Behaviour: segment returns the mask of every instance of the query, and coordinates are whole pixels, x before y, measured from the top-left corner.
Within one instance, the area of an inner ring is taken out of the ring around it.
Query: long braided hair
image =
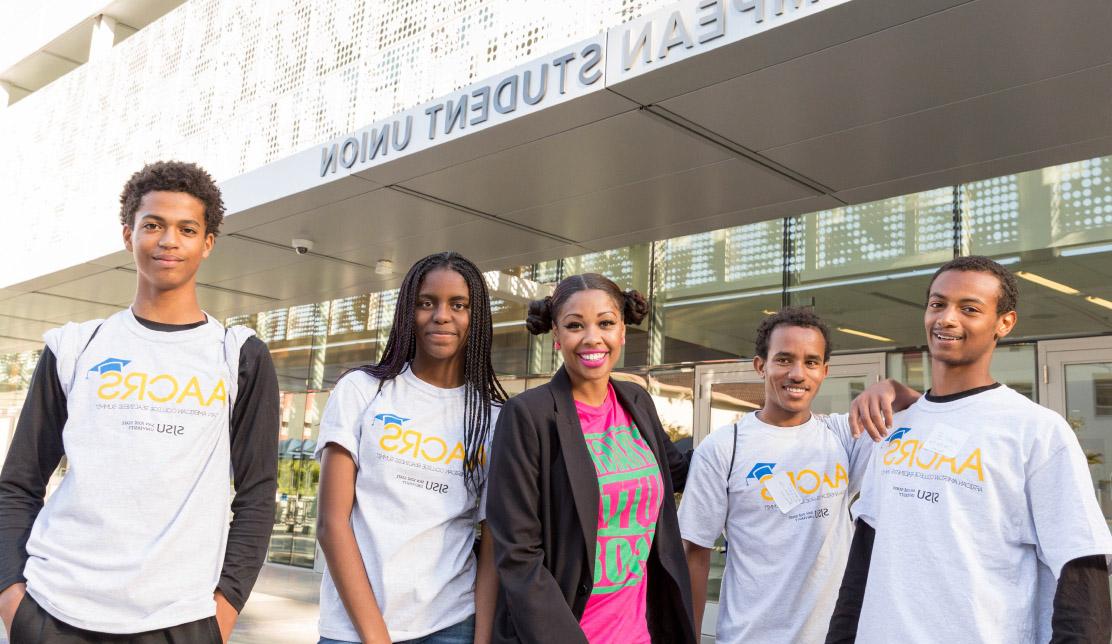
[[[450,269],[461,275],[467,284],[470,298],[470,320],[468,333],[464,347],[465,420],[464,445],[466,456],[464,464],[465,485],[478,496],[485,482],[485,470],[482,465],[486,458],[485,447],[491,432],[491,404],[500,405],[509,397],[495,375],[491,360],[493,332],[489,296],[482,274],[472,262],[454,251],[430,255],[418,261],[409,269],[400,287],[391,331],[381,360],[376,364],[364,365],[356,368],[378,379],[380,390],[383,382],[394,378],[406,369],[415,356],[417,339],[416,334],[415,311],[420,287],[427,274],[437,269]]]

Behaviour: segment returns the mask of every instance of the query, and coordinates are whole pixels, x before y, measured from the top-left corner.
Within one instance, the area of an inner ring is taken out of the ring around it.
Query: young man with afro
[[[224,212],[220,191],[206,171],[190,163],[158,162],[147,165],[128,180],[121,197],[122,242],[134,258],[138,281],[132,306],[105,319],[71,324],[49,331],[0,478],[0,615],[13,642],[183,642],[226,642],[263,564],[273,519],[279,406],[276,374],[266,346],[245,327],[226,328],[200,309],[195,274],[213,249]],[[69,467],[59,487],[44,505],[48,480],[64,455]]]

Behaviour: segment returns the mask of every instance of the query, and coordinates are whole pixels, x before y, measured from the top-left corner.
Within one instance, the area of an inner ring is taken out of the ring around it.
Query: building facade
[[[282,388],[280,483],[269,560],[299,566],[321,566],[314,539],[319,466],[311,458],[327,394],[346,369],[378,359],[390,330],[398,282],[412,260],[437,250],[458,249],[481,264],[494,295],[494,364],[511,393],[542,383],[560,366],[550,344],[524,329],[525,306],[566,275],[594,270],[649,295],[653,312],[629,333],[621,375],[648,387],[673,438],[694,440],[761,404],[762,391],[748,364],[761,317],[785,305],[812,306],[833,328],[835,357],[819,406],[844,411],[853,396],[878,377],[893,376],[921,389],[930,381],[922,317],[926,286],[936,266],[960,254],[988,254],[1020,276],[1019,325],[995,357],[996,378],[1066,417],[1079,435],[1105,516],[1112,520],[1112,43],[1112,5],[1096,0],[1054,6],[1034,1],[961,0],[902,3],[865,0],[608,0],[604,2],[189,0],[37,91],[9,93],[10,105],[0,113],[0,172],[6,187],[5,218],[19,239],[0,262],[0,435],[11,436],[44,330],[71,319],[102,317],[130,301],[135,276],[114,224],[118,189],[144,161],[173,157],[198,161],[220,180],[230,207],[224,231],[201,276],[202,305],[225,322],[251,326],[271,348]],[[304,256],[288,248],[294,238],[314,242]],[[111,4],[100,2],[93,19],[110,16]]]

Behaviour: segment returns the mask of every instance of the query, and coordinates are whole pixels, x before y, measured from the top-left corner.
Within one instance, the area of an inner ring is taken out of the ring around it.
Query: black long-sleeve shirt
[[[235,493],[231,506],[233,517],[229,530],[218,588],[237,611],[242,610],[264,561],[273,524],[273,505],[276,488],[279,399],[277,376],[266,345],[256,337],[250,337],[241,348],[238,375],[238,387],[230,424],[230,452]],[[56,358],[48,347],[40,356],[0,477],[0,591],[15,583],[25,582],[23,571],[28,558],[26,544],[37,516],[43,507],[47,484],[64,454],[63,431],[68,417],[66,397],[57,375]],[[165,332],[184,331],[203,324],[171,325],[139,319],[140,323],[153,330]]]

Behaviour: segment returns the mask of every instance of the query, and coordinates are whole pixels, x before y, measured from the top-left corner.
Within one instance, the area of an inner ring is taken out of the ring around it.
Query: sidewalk
[[[317,623],[319,612],[319,594],[321,575],[310,570],[266,563],[263,568],[251,596],[239,618],[231,639],[233,644],[310,644],[318,641]]]

